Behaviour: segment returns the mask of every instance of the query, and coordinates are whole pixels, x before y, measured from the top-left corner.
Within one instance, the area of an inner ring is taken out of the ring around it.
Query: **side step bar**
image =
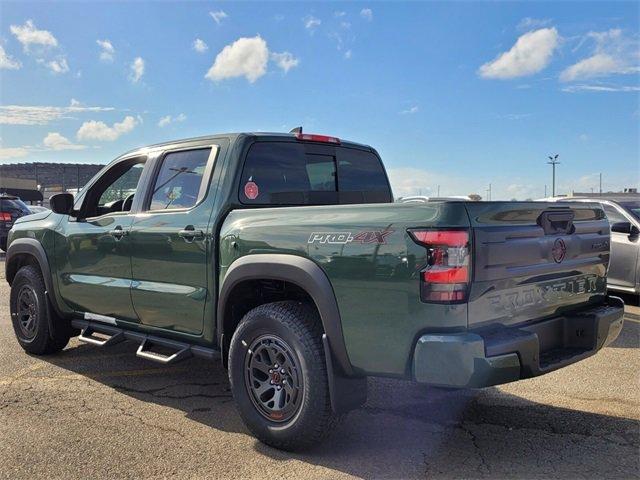
[[[220,352],[215,349],[180,342],[139,332],[126,330],[110,325],[106,325],[96,322],[84,320],[72,320],[72,327],[82,330],[78,339],[83,342],[97,346],[104,347],[111,346],[126,340],[133,341],[139,343],[136,355],[142,358],[157,362],[165,365],[172,364],[193,356],[212,360],[220,358]]]
[[[102,347],[114,345],[125,340],[124,332],[116,328],[105,326],[99,331],[95,330],[92,325],[88,325],[80,331],[81,333],[78,338],[80,341]],[[101,334],[101,336],[96,336],[95,333]]]
[[[156,344],[147,337],[138,348],[136,354],[139,357],[158,362],[158,363],[167,364],[174,363],[192,356],[192,353],[189,345],[180,344],[172,345],[171,348],[176,348],[176,352],[169,355],[166,355],[162,353],[153,351],[152,349]],[[168,348],[167,343],[159,345],[162,347]]]

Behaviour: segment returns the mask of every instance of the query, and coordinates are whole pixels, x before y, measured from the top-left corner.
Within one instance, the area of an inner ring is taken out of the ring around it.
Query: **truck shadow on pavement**
[[[249,444],[259,453],[282,464],[284,470],[292,459],[364,478],[485,477],[533,477],[548,476],[625,478],[636,477],[639,470],[640,421],[535,403],[493,388],[482,391],[436,389],[408,382],[383,379],[370,379],[368,403],[347,416],[332,437],[309,452],[293,454],[272,449],[252,439]],[[165,421],[171,423],[176,411],[183,412],[185,417],[219,431],[248,434],[233,404],[226,374],[220,363],[193,359],[171,366],[158,366],[134,357],[135,345],[124,343],[103,351],[74,341],[64,352],[54,357],[41,357],[56,366],[91,379],[133,399],[168,407]],[[637,323],[628,322],[616,346],[629,349],[638,335]],[[332,476],[319,469],[316,476]],[[212,441],[220,441],[220,437],[212,435]]]

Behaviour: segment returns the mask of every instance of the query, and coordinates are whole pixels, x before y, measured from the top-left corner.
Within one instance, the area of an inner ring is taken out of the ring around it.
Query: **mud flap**
[[[332,409],[337,414],[344,413],[357,408],[364,404],[367,399],[367,377],[347,377],[335,367],[327,334],[323,334],[322,338],[327,370],[328,383]]]

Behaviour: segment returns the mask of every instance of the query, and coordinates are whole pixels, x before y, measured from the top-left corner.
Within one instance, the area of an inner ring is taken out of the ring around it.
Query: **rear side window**
[[[201,149],[168,153],[164,158],[153,188],[151,202],[149,210],[187,209],[198,203],[211,148]]]
[[[239,196],[242,203],[269,205],[314,205],[346,203],[374,203],[391,201],[391,194],[383,167],[377,156],[373,153],[351,148],[287,142],[259,142],[252,145],[245,160],[240,187]]]

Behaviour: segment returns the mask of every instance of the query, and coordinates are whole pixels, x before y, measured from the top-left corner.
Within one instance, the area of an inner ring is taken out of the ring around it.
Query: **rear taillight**
[[[467,301],[470,279],[470,247],[468,230],[433,229],[425,230],[409,230],[410,235],[415,242],[427,249],[427,263],[420,272],[420,285],[421,299],[425,302],[448,303],[461,303]]]
[[[323,135],[300,133],[295,134],[297,140],[304,141],[308,141],[324,143],[340,144],[340,139],[335,137],[327,136]]]
[[[10,222],[12,219],[12,217],[10,213],[6,212],[0,212],[0,221]]]

